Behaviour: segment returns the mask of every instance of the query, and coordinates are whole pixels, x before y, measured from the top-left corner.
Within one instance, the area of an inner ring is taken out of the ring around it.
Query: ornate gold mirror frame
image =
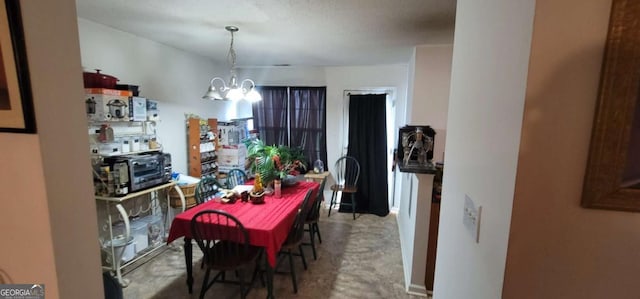
[[[631,187],[626,170],[629,164],[631,155],[640,155],[640,150],[630,151],[630,145],[638,145],[632,138],[637,131],[633,129],[634,117],[640,117],[635,114],[640,88],[640,0],[613,0],[612,8],[601,75],[600,89],[597,101],[588,160],[583,187],[582,207],[591,208],[631,211],[640,211],[640,189]]]

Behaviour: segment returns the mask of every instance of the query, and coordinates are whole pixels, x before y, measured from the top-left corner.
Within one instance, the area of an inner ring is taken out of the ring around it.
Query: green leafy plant
[[[247,148],[247,157],[249,164],[249,168],[252,173],[259,174],[265,185],[268,185],[276,179],[284,179],[288,174],[297,175],[300,170],[306,170],[305,157],[300,148],[293,148],[286,146],[266,145],[259,139],[245,140]]]

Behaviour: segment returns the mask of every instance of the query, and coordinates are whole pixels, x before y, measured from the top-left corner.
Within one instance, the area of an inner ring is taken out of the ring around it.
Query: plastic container
[[[133,236],[135,245],[135,254],[139,253],[145,250],[148,246],[148,240],[147,227],[148,223],[145,221],[143,221],[139,218],[134,220],[130,224],[131,232],[131,236]]]
[[[152,246],[160,243],[164,241],[164,228],[163,217],[159,215],[150,215],[141,218],[140,220],[147,223],[147,229],[148,245]]]
[[[123,222],[118,223],[113,225],[112,231],[113,233],[113,244],[116,248],[120,247],[124,244],[125,226]],[[135,239],[129,242],[128,241],[121,258],[121,262],[125,263],[133,259],[136,255],[135,248]],[[111,241],[107,241],[105,244],[106,246],[105,250],[110,251]],[[117,251],[120,249],[116,249],[116,253]]]
[[[314,174],[315,173],[320,173],[324,172],[324,164],[322,160],[318,159],[314,162],[313,167]]]
[[[131,144],[131,151],[133,152],[140,151],[140,139],[139,137],[135,137],[130,140]]]
[[[124,153],[129,153],[131,149],[130,142],[128,138],[122,138],[121,141],[122,147],[121,152]]]

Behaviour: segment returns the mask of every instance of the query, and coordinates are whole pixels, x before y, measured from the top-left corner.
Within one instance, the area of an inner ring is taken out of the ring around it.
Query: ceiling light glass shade
[[[202,97],[203,99],[212,100],[223,100],[226,87],[224,80],[218,77],[214,77],[210,82],[210,85],[204,96]],[[221,81],[222,85],[223,86],[215,86],[214,83],[217,80]]]
[[[250,79],[245,79],[238,85],[235,73],[236,55],[233,45],[234,41],[234,32],[236,32],[240,29],[234,26],[226,26],[225,29],[231,33],[231,42],[228,57],[230,58],[231,66],[230,72],[231,76],[228,85],[221,77],[215,77],[211,79],[210,84],[206,92],[202,98],[209,100],[225,100],[238,101],[244,99],[251,102],[256,102],[262,100],[261,96],[255,89],[255,83]],[[220,84],[215,84],[216,81]]]
[[[256,88],[251,88],[249,92],[245,94],[245,99],[252,103],[261,101],[262,99],[261,95],[254,89]]]
[[[244,98],[244,95],[241,89],[237,87],[233,88],[232,88],[227,92],[226,97],[227,98],[232,101],[238,101]]]

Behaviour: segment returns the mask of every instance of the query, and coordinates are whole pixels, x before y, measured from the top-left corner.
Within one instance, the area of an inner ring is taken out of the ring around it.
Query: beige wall
[[[503,294],[503,298],[639,298],[637,284],[640,271],[640,214],[634,213],[585,209],[580,207],[582,182],[587,158],[591,127],[611,1],[607,0],[573,0],[569,1],[537,0],[535,22],[521,144]]]
[[[0,133],[0,163],[2,170],[0,177],[0,188],[3,192],[0,213],[0,234],[2,241],[0,248],[0,268],[7,273],[12,283],[45,283],[46,298],[99,298],[103,297],[95,206],[91,181],[87,147],[86,124],[83,105],[76,105],[82,98],[82,85],[75,5],[73,0],[54,1],[21,1],[24,28],[30,75],[38,131],[37,135],[13,134]]]
[[[445,44],[443,45],[425,45],[416,47],[414,53],[412,71],[413,77],[410,78],[411,85],[408,90],[411,95],[411,101],[407,102],[408,110],[407,123],[411,125],[429,125],[436,130],[435,143],[433,151],[434,155],[434,161],[439,162],[443,162],[445,150],[447,114],[448,109],[453,44]]]
[[[529,0],[496,0],[492,1],[458,0],[456,12],[456,28],[453,52],[450,95],[448,107],[444,178],[439,227],[434,289],[434,299],[490,299],[501,298],[513,198],[529,60],[529,53],[535,3]],[[469,196],[477,205],[482,206],[478,244],[463,224],[465,194]]]

